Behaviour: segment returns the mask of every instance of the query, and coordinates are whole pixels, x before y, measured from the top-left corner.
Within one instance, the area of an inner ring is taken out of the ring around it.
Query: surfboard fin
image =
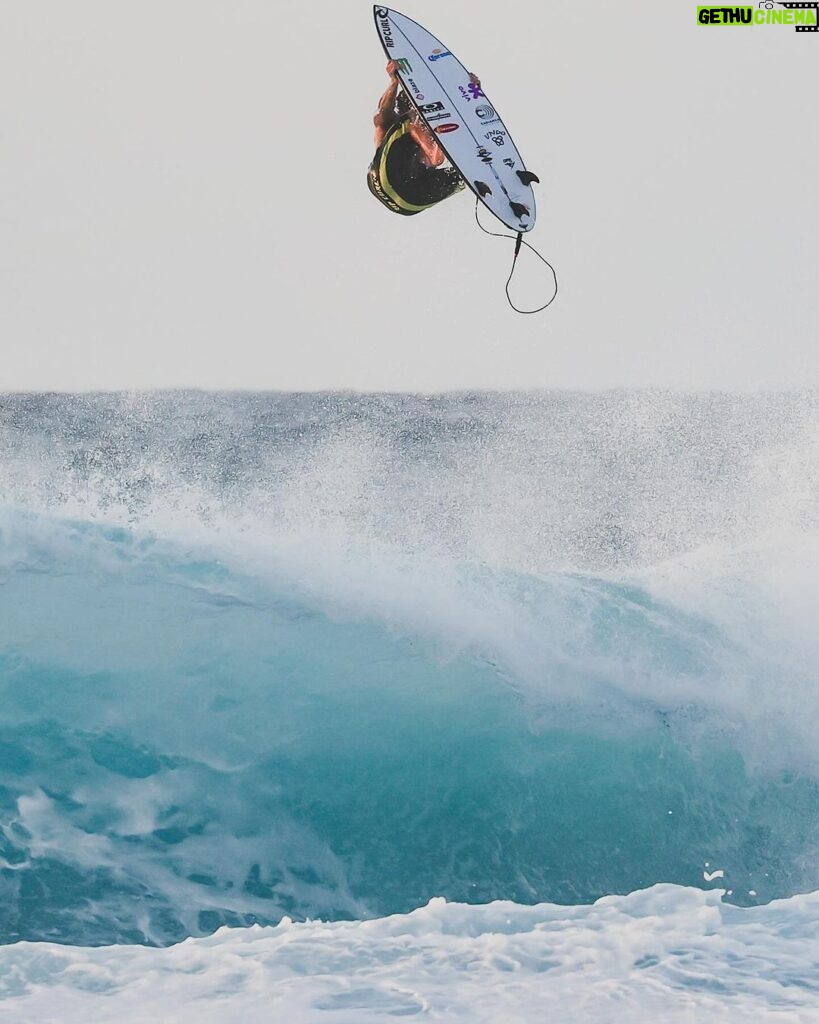
[[[530,210],[524,204],[510,201],[511,208],[514,215],[520,218],[530,215]]]
[[[530,171],[526,170],[518,170],[517,175],[524,185],[528,185],[532,183],[540,183],[540,180],[537,175]]]
[[[474,184],[476,190],[481,197],[492,194],[492,190],[485,182],[479,181],[475,181]]]

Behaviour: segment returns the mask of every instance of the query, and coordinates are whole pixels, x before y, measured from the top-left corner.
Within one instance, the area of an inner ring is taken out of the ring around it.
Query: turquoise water
[[[351,919],[409,911],[436,896],[462,902],[581,903],[663,882],[709,886],[703,875],[718,868],[734,902],[755,903],[815,888],[819,786],[814,770],[811,648],[781,626],[770,586],[773,565],[780,599],[801,600],[804,581],[781,551],[762,547],[736,567],[736,543],[687,563],[680,553],[645,565],[634,554],[640,527],[592,534],[603,564],[531,566],[530,537],[499,531],[500,559],[470,550],[464,503],[412,522],[428,495],[418,462],[398,457],[407,512],[403,544],[399,518],[361,503],[360,481],[375,458],[357,433],[343,476],[353,486],[328,513],[306,479],[259,483],[260,452],[298,444],[291,437],[259,439],[232,459],[213,460],[196,488],[166,484],[173,453],[158,448],[156,409],[148,433],[142,408],[117,457],[86,400],[77,403],[87,425],[66,443],[65,429],[78,418],[70,402],[46,420],[15,406],[15,434],[54,458],[47,483],[29,449],[18,444],[0,522],[0,940],[47,939],[73,944],[168,943],[227,924],[276,923],[281,917]],[[510,412],[495,410],[492,429],[418,428],[426,455],[443,445],[473,460]],[[312,480],[330,462],[310,449]],[[225,437],[225,401],[220,399],[213,414]],[[382,492],[398,486],[380,464]],[[494,466],[511,487],[509,463]],[[54,453],[54,422],[65,450]],[[727,504],[725,477],[713,483]],[[795,563],[813,557],[804,543]]]

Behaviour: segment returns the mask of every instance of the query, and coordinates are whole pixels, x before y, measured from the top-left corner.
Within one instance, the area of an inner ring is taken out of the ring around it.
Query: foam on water
[[[744,1021],[765,1024],[819,1021],[819,992],[815,956],[819,934],[819,901],[815,894],[746,910],[721,903],[719,894],[663,885],[624,897],[605,897],[592,907],[522,906],[506,902],[474,907],[436,901],[408,915],[364,922],[295,924],[286,920],[273,929],[222,930],[208,939],[190,940],[166,950],[126,947],[84,949],[24,942],[0,951],[0,1008],[16,1021],[43,1024],[92,1024],[115,1019],[130,1022],[194,1020],[230,1024],[252,1019],[288,1020],[289,1024],[365,1024],[402,1018],[494,1024],[553,1020],[621,1024]]]

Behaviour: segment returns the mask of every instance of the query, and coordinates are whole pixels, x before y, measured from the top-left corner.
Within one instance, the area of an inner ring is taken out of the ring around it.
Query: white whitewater
[[[169,949],[119,946],[91,949],[24,943],[0,950],[0,1015],[19,1024],[175,1023],[232,1024],[254,1019],[292,1024],[367,1024],[399,1018],[478,1024],[531,1024],[536,1021],[604,1022],[608,1024],[737,1022],[805,1024],[819,1020],[819,988],[816,959],[819,942],[819,893],[743,909],[721,903],[721,892],[659,885],[624,897],[604,897],[591,906],[521,906],[503,901],[484,906],[448,904],[440,898],[411,913],[365,922],[293,923],[286,919],[276,928],[223,929],[208,939],[189,939]]]

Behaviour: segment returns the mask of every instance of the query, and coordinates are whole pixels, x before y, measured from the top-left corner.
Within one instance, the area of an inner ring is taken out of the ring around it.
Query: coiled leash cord
[[[486,229],[480,222],[479,211],[480,200],[476,199],[475,212],[476,223],[483,232],[493,237],[515,239],[515,249],[510,273],[505,286],[506,297],[511,308],[517,313],[528,315],[541,312],[550,306],[558,295],[558,283],[556,271],[549,261],[532,246],[522,238],[524,234],[520,233],[516,235],[496,232]],[[534,253],[550,270],[554,279],[554,292],[550,299],[543,305],[535,309],[522,309],[516,306],[512,300],[509,292],[510,284],[514,275],[517,264],[517,258],[523,245]]]

